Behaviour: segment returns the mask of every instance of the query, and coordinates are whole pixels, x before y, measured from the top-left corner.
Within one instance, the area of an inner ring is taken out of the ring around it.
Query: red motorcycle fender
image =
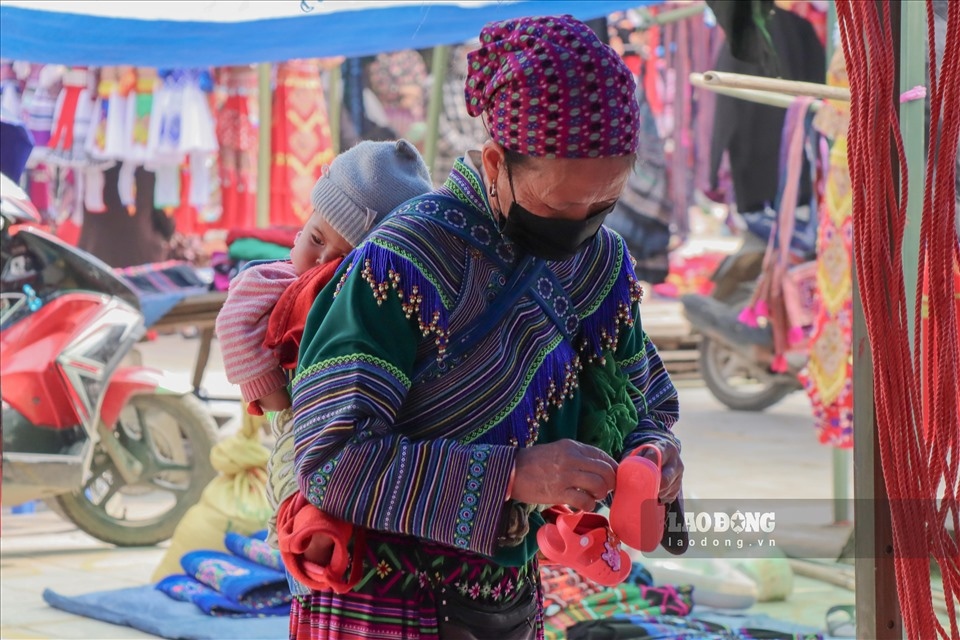
[[[185,395],[190,392],[189,386],[172,379],[166,372],[146,367],[126,367],[117,370],[111,378],[101,406],[100,416],[103,423],[110,429],[115,425],[121,411],[130,399],[136,395],[160,393],[174,395]]]

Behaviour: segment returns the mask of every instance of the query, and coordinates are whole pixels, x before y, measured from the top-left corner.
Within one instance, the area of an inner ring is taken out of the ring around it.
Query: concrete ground
[[[827,500],[832,496],[831,450],[818,444],[811,423],[809,406],[804,394],[795,394],[764,414],[732,413],[718,404],[704,387],[689,381],[681,387],[682,420],[676,429],[683,442],[686,493],[709,506],[752,499],[801,500]],[[118,549],[89,538],[47,510],[28,515],[3,514],[0,541],[0,638],[152,638],[137,631],[70,615],[48,607],[40,597],[46,587],[68,595],[147,584],[151,573],[163,554],[163,548]],[[786,602],[758,606],[756,610],[800,623],[821,626],[828,606],[854,603],[854,593],[811,580],[797,578],[792,597]],[[173,336],[142,346],[144,364],[167,369],[188,381],[197,342]],[[833,548],[846,530],[829,527],[830,513],[826,502],[816,503],[806,516],[809,524],[823,533],[824,546]],[[204,384],[210,396],[236,396],[236,392],[224,379],[218,353],[214,350]],[[239,414],[239,404],[220,404],[215,409]]]

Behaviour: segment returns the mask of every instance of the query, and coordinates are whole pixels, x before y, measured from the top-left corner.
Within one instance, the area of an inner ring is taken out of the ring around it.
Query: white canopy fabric
[[[367,0],[264,0],[258,1],[146,0],[106,1],[4,0],[0,7],[0,58],[70,65],[128,65],[158,67],[197,67],[270,62],[301,58],[372,55],[381,52],[459,43],[476,37],[486,22],[523,16],[570,14],[583,20],[646,4],[657,4],[661,0]]]

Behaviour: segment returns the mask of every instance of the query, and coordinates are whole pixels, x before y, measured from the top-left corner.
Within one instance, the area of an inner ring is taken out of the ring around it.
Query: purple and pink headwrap
[[[470,116],[482,116],[493,139],[508,149],[526,156],[553,158],[592,158],[630,155],[637,151],[639,135],[639,106],[635,96],[636,86],[632,74],[613,49],[603,44],[588,26],[569,15],[555,17],[526,17],[488,24],[481,32],[479,49],[468,54],[468,71],[465,94]]]

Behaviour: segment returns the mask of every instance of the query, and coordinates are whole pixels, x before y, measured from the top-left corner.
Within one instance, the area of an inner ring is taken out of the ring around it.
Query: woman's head
[[[481,47],[468,56],[469,69],[466,88],[467,109],[472,116],[481,116],[492,139],[483,148],[482,161],[493,208],[500,215],[504,230],[528,252],[539,257],[558,259],[572,255],[591,239],[623,190],[635,157],[639,135],[639,108],[633,76],[616,53],[601,42],[589,27],[569,16],[514,19],[486,26],[481,33]]]
[[[589,244],[616,203],[624,188],[635,159],[635,155],[584,159],[526,157],[506,148],[490,139],[483,147],[481,155],[491,205],[499,219],[503,233],[512,239],[525,253],[548,260],[562,260],[570,258]]]
[[[482,116],[492,139],[511,151],[531,157],[574,159],[615,157],[636,154],[639,129],[634,77],[613,49],[603,44],[588,26],[569,16],[514,19],[488,25],[480,32],[481,47],[468,55],[469,69],[465,91],[468,112],[473,116]]]

